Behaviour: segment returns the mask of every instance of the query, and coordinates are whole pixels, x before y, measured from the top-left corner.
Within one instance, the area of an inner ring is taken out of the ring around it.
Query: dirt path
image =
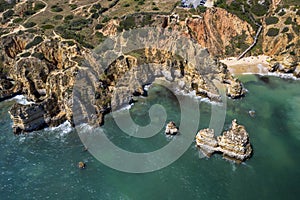
[[[38,0],[45,4],[45,7],[43,8],[39,11],[28,18],[23,22],[26,23],[27,21],[35,16],[36,16],[45,11],[48,7],[48,3],[44,2],[46,1],[40,0]]]

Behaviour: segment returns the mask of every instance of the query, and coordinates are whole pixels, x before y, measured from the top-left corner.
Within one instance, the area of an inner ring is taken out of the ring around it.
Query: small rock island
[[[232,122],[231,128],[227,131],[224,131],[221,136],[215,137],[213,129],[203,129],[198,132],[196,136],[196,143],[199,148],[204,154],[205,156],[209,157],[216,152],[223,153],[223,157],[227,159],[232,160],[238,163],[240,163],[246,160],[251,157],[252,152],[252,148],[250,143],[249,136],[244,126],[238,124],[235,118]]]
[[[168,135],[176,135],[179,131],[178,127],[176,126],[175,122],[171,121],[166,125],[166,128],[165,133]]]

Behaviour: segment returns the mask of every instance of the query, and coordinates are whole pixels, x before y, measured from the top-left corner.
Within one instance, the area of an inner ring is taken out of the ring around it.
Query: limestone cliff
[[[78,91],[88,100],[93,99],[92,105],[96,111],[96,115],[89,118],[98,124],[103,124],[103,116],[112,109],[116,109],[131,102],[133,95],[142,95],[144,85],[152,83],[157,78],[162,78],[177,85],[180,90],[188,92],[195,90],[197,95],[203,96],[215,101],[220,101],[221,99],[214,81],[216,81],[227,88],[227,95],[235,99],[245,94],[242,84],[231,76],[226,66],[213,59],[205,49],[197,49],[202,57],[197,56],[197,65],[190,65],[188,61],[175,54],[154,48],[140,49],[118,57],[102,72],[99,67],[95,55],[90,51],[71,41],[62,39],[58,36],[51,37],[39,36],[29,33],[23,33],[22,35],[14,34],[2,38],[1,49],[1,55],[3,59],[2,68],[1,85],[2,98],[9,97],[20,93],[25,95],[27,99],[36,103],[29,105],[15,104],[10,111],[13,122],[14,133],[28,132],[50,126],[56,126],[66,120],[73,122],[73,87],[76,81],[76,76],[80,70],[89,72],[90,84],[96,93],[90,94],[83,89]],[[197,51],[195,46],[183,52],[190,55],[189,59],[194,59],[193,52]],[[78,109],[85,110],[86,103],[80,101]],[[162,40],[162,43],[175,40],[177,38],[171,38],[166,37],[166,41]],[[123,37],[124,44],[128,43]],[[173,49],[179,49],[175,45]]]
[[[14,124],[13,126],[15,134],[26,130],[26,132],[36,130],[46,126],[56,126],[67,120],[72,121],[72,87],[74,83],[74,78],[78,69],[77,61],[72,60],[82,58],[81,51],[77,45],[69,43],[58,38],[45,38],[28,33],[21,35],[16,34],[2,38],[1,48],[2,64],[2,68],[4,72],[1,77],[1,92],[2,98],[11,97],[18,93],[26,95],[27,99],[36,103],[31,105],[25,105],[15,104],[10,111]],[[37,36],[39,39],[37,43]]]
[[[207,9],[205,13],[199,18],[187,18],[186,22],[190,35],[196,39],[201,46],[208,48],[208,51],[213,55],[223,56],[226,55],[237,55],[244,50],[243,47],[248,46],[253,42],[253,37],[255,33],[250,24],[240,19],[236,16],[221,8],[213,8],[211,9]]]

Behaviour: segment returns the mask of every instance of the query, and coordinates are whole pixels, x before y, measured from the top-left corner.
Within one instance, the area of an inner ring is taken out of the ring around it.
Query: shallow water
[[[1,199],[163,199],[286,199],[297,199],[300,195],[299,185],[300,181],[300,130],[300,100],[299,81],[282,79],[272,77],[261,79],[257,76],[249,75],[240,77],[248,91],[247,96],[239,100],[228,100],[226,118],[224,129],[228,128],[232,119],[237,118],[239,123],[244,125],[249,133],[254,152],[253,157],[240,166],[222,159],[221,155],[214,155],[209,159],[200,159],[199,154],[193,143],[183,156],[169,166],[158,171],[142,174],[130,174],[114,170],[97,161],[93,156],[86,152],[75,130],[68,133],[66,125],[56,129],[48,129],[30,134],[26,136],[13,136],[11,126],[11,121],[7,112],[13,102],[1,102],[0,107],[0,152],[0,183]],[[132,107],[130,112],[133,119],[137,124],[145,125],[151,121],[146,110],[155,103],[161,103],[166,109],[168,115],[167,120],[181,121],[178,104],[173,95],[162,88],[155,85],[149,89],[149,97],[141,100]],[[162,131],[153,137],[146,139],[136,139],[122,133],[113,120],[112,116],[108,114],[104,128],[113,142],[124,149],[135,152],[148,152],[163,147],[171,140],[165,137]],[[211,106],[204,102],[200,103],[201,116],[199,128],[207,127],[210,119],[210,112]],[[87,162],[87,168],[83,170],[78,169],[76,164],[80,161]],[[256,111],[255,119],[249,116],[248,111],[252,109]]]

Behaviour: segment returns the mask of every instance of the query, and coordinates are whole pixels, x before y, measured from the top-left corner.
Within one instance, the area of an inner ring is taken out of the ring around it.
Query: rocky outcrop
[[[14,34],[1,39],[1,55],[3,59],[2,68],[5,73],[2,74],[0,82],[1,83],[0,98],[8,98],[17,94],[24,94],[29,101],[36,102],[32,105],[27,105],[15,104],[10,111],[11,117],[14,123],[13,126],[15,133],[28,132],[40,129],[47,126],[56,126],[67,120],[72,121],[72,89],[76,73],[78,69],[78,65],[75,59],[82,59],[81,51],[78,45],[71,45],[67,42],[63,41],[59,38],[45,38],[38,44],[32,43],[35,35],[27,32],[22,35]]]
[[[238,45],[232,46],[236,43],[244,44],[250,46],[253,41],[253,37],[255,33],[250,24],[240,19],[236,16],[221,8],[213,8],[211,9],[207,9],[203,16],[198,18],[190,18],[186,19],[186,25],[188,28],[190,35],[196,39],[201,46],[208,48],[208,51],[213,55],[218,55],[223,57],[225,55],[237,56],[240,53],[246,49],[238,49]]]
[[[252,148],[249,140],[249,136],[244,126],[237,124],[237,120],[233,120],[231,127],[228,131],[223,132],[222,136],[215,137],[214,130],[210,129],[206,129],[200,130],[196,136],[196,143],[199,148],[205,155],[209,157],[215,152],[222,153],[224,158],[228,158],[237,162],[245,161],[247,159],[251,157],[252,152]]]
[[[169,122],[166,126],[165,133],[168,135],[176,135],[179,131],[179,130],[176,125],[172,120],[171,122]]]
[[[213,101],[222,101],[215,81],[226,87],[228,96],[235,98],[243,95],[244,91],[240,82],[232,77],[225,65],[212,58],[205,49],[198,49],[195,45],[185,51],[188,56],[186,60],[171,52],[155,48],[149,48],[141,49],[124,54],[112,61],[104,71],[100,67],[97,55],[73,42],[66,41],[59,37],[43,37],[41,42],[37,44],[31,44],[36,35],[25,33],[21,36],[13,35],[2,38],[1,49],[9,49],[1,52],[4,61],[3,67],[6,71],[4,78],[10,82],[2,82],[1,87],[12,93],[17,92],[22,93],[31,101],[36,103],[32,105],[16,105],[10,110],[15,133],[28,132],[48,126],[56,126],[66,120],[73,124],[73,111],[77,110],[83,116],[87,116],[92,123],[103,124],[103,117],[106,113],[132,102],[132,95],[142,95],[144,85],[149,84],[157,79],[162,78],[166,81],[174,83],[179,90],[187,92],[195,90],[197,95],[209,98]],[[78,108],[74,109],[73,88],[79,71],[86,74],[87,81],[93,89],[94,93],[89,93],[83,88],[76,91],[85,99],[77,104]],[[177,52],[179,48],[173,44],[178,39],[171,32],[169,37],[163,37],[161,43],[167,45],[168,41]],[[92,116],[87,112],[87,104],[96,110]],[[105,57],[109,51],[105,50],[104,54],[98,58],[107,62],[110,58]],[[189,60],[195,59],[195,52],[199,53],[196,64],[191,65]],[[122,38],[123,43],[128,45],[127,38]],[[24,37],[28,38],[23,41]]]

